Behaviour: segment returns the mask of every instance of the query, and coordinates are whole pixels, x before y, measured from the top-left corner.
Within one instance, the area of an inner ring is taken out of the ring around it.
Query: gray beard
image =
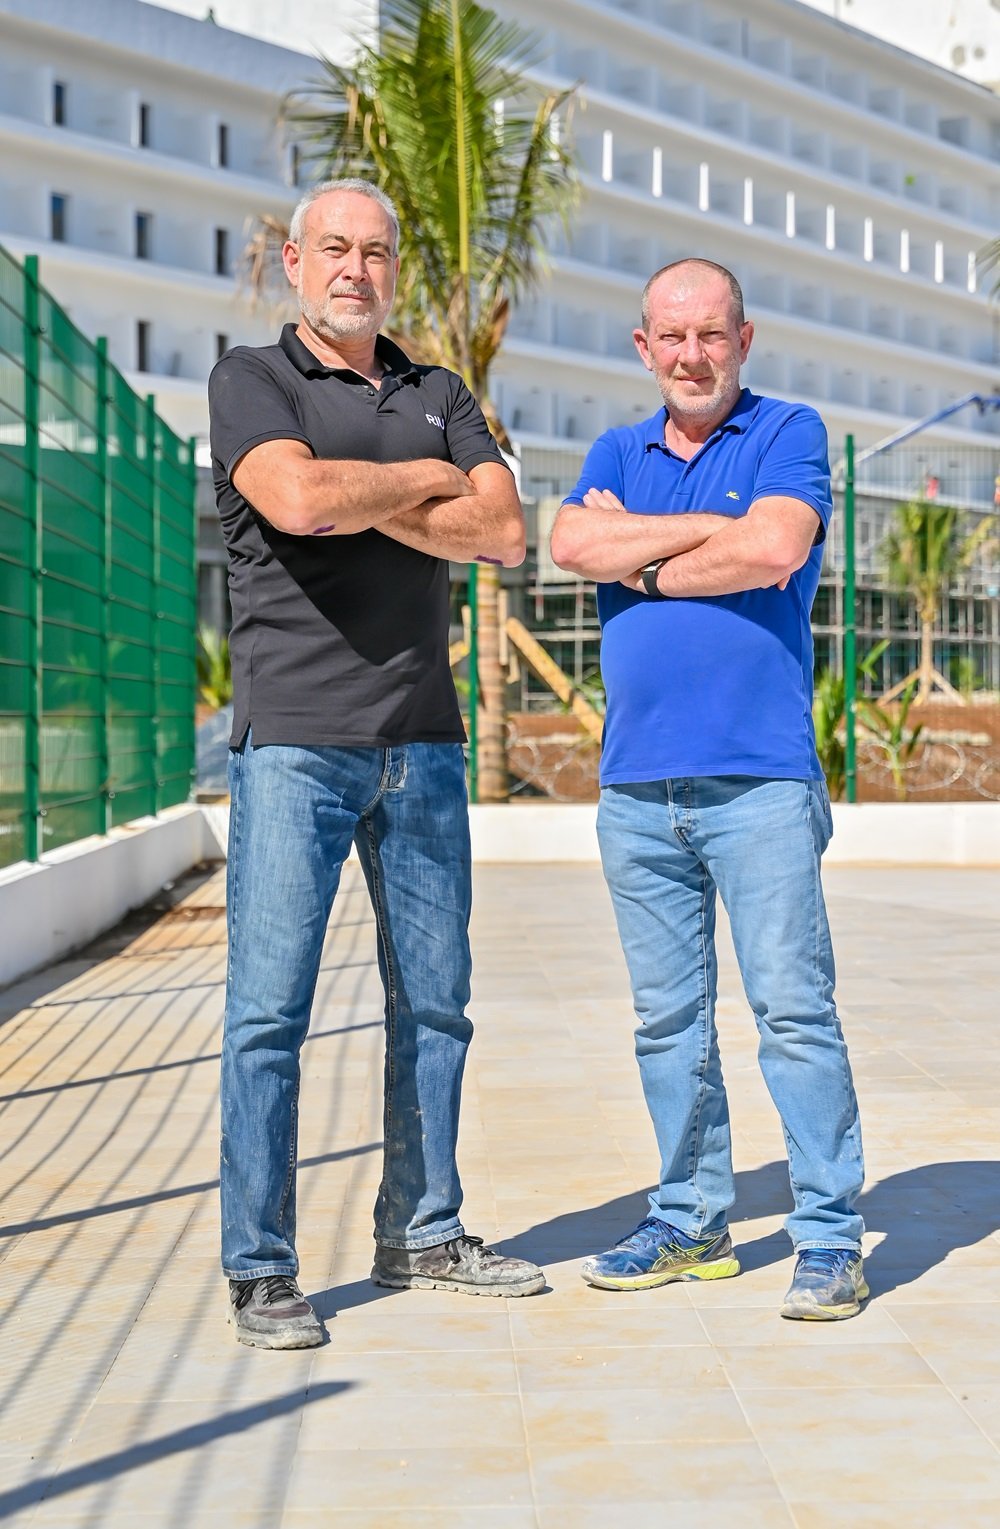
[[[369,339],[377,335],[388,312],[388,305],[378,306],[370,311],[337,315],[330,312],[328,302],[317,305],[300,299],[300,311],[314,331],[329,341]]]

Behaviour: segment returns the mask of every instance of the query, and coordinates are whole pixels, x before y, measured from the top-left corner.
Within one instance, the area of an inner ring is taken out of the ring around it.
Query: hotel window
[[[136,326],[136,366],[138,371],[147,372],[151,370],[150,362],[151,358],[151,325],[149,321],[139,320]]]
[[[216,349],[216,359],[220,360],[230,347],[230,342],[228,334],[220,332],[215,335]]]
[[[219,122],[217,132],[217,162],[219,167],[227,167],[229,163],[229,129],[227,124]]]
[[[229,241],[228,229],[216,227],[215,232],[214,261],[215,274],[225,276],[230,274]]]
[[[66,122],[67,88],[65,82],[55,79],[52,90],[52,119],[53,125],[64,126]]]
[[[53,242],[66,242],[67,238],[68,206],[69,199],[67,195],[59,193],[53,193],[50,198],[50,237]]]
[[[135,216],[135,258],[143,260],[152,259],[152,233],[153,215],[148,212],[137,212]]]
[[[149,147],[151,142],[151,106],[145,102],[140,102],[138,108],[137,133],[139,146]]]

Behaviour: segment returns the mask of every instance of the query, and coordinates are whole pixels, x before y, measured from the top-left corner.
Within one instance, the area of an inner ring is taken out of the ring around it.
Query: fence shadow
[[[351,1381],[335,1381],[301,1387],[285,1395],[224,1413],[213,1419],[188,1426],[108,1454],[81,1465],[39,1476],[0,1493],[0,1520],[43,1501],[47,1502],[75,1491],[109,1482],[122,1475],[174,1455],[185,1453],[242,1433],[257,1425],[352,1389],[356,1383]]]

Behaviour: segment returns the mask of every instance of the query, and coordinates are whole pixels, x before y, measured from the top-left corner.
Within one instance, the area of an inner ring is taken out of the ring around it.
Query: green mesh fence
[[[37,281],[37,263],[30,256],[23,267],[0,248],[0,868],[182,801],[189,795],[194,765],[196,586],[194,444],[180,440],[109,363],[103,342],[87,340]]]

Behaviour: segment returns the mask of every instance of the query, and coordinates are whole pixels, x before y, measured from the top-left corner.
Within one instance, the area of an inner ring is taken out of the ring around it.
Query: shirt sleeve
[[[493,462],[507,466],[479,405],[471,392],[461,379],[455,376],[445,423],[445,436],[450,458],[454,465],[467,473],[475,466]]]
[[[794,410],[782,423],[757,464],[753,489],[753,500],[769,496],[784,496],[797,499],[814,509],[821,523],[816,542],[824,540],[833,508],[827,432],[823,421],[814,410],[805,407]]]
[[[577,484],[565,498],[563,503],[582,504],[586,492],[591,488],[608,489],[624,502],[624,483],[622,461],[614,431],[608,431],[598,438],[590,449],[584,461]]]
[[[211,451],[230,481],[235,468],[250,449],[268,440],[291,439],[311,445],[291,401],[266,363],[249,349],[238,348],[222,358],[213,369],[208,384]]]

